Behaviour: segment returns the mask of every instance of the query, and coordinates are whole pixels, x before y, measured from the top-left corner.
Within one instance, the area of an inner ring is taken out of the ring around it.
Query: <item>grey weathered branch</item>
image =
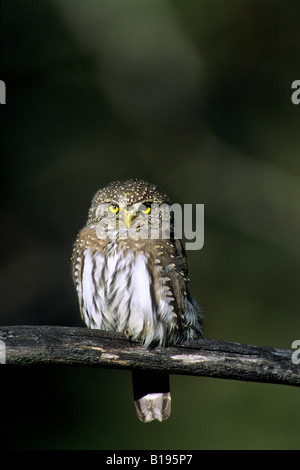
[[[147,349],[143,348],[137,343],[131,343],[126,337],[121,334],[83,328],[47,326],[6,326],[0,328],[0,363],[4,363],[8,366],[20,365],[55,364],[91,366],[128,369],[142,369],[188,375],[291,385],[300,386],[300,367],[292,362],[293,350],[257,346],[207,339],[202,339],[189,343],[182,344],[175,347]]]

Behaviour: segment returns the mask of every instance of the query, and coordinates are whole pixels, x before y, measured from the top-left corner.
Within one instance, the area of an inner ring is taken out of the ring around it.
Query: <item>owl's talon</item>
[[[127,329],[125,331],[124,329],[124,334],[128,340],[130,344],[131,346],[132,344],[132,334],[131,336],[130,331],[131,330]]]

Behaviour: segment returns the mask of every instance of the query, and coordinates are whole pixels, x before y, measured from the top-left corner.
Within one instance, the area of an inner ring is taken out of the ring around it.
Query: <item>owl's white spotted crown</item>
[[[173,228],[173,216],[170,212],[170,201],[166,194],[155,185],[143,180],[132,180],[118,181],[110,184],[96,193],[93,199],[87,223],[95,227],[98,238],[114,238],[117,236],[123,239],[129,237],[133,239],[146,239],[150,238],[155,239],[170,239]]]
[[[104,188],[98,191],[94,196],[91,207],[89,217],[93,216],[95,210],[99,204],[103,204],[113,202],[124,204],[126,203],[129,205],[141,201],[150,201],[154,204],[161,204],[163,203],[170,204],[170,201],[167,195],[157,186],[144,180],[136,179],[130,179],[123,181],[116,181],[111,183]]]
[[[118,181],[109,185],[95,194],[89,213],[87,224],[95,229],[99,239],[120,237],[118,238],[147,239],[158,240],[175,238],[181,240],[184,234],[186,241],[185,250],[200,250],[204,244],[204,204],[196,204],[195,209],[192,204],[181,205],[177,203],[171,205],[169,198],[158,186],[145,181],[132,179],[124,181]]]

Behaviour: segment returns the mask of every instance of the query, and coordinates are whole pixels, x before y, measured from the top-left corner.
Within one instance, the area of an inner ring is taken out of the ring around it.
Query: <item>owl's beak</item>
[[[131,214],[128,212],[126,212],[125,217],[127,227],[129,228],[133,219],[137,216],[133,214]]]

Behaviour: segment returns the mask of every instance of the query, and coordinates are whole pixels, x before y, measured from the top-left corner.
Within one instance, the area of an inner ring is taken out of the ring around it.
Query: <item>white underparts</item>
[[[171,290],[168,284],[169,278],[163,275],[162,268],[159,264],[155,264],[157,282],[152,286],[153,279],[150,275],[147,264],[148,260],[147,255],[130,252],[125,255],[120,251],[115,251],[112,255],[105,257],[97,251],[92,252],[88,247],[84,251],[81,281],[77,281],[77,291],[80,301],[83,318],[88,327],[107,330],[125,332],[135,340],[142,340],[146,347],[154,341],[161,345],[165,344],[167,336],[174,325],[176,316],[171,303],[173,299]],[[152,297],[156,291],[156,300]]]

